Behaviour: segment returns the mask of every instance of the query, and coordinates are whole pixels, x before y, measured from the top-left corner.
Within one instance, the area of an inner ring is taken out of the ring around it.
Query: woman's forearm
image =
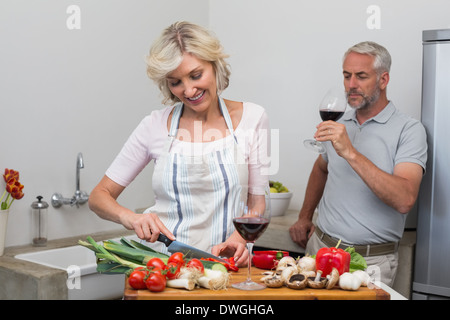
[[[107,220],[117,223],[123,224],[123,216],[132,213],[130,210],[120,205],[116,200],[119,195],[123,190],[125,188],[117,184],[105,176],[100,182],[92,191],[89,198],[89,208],[94,212],[101,218]]]

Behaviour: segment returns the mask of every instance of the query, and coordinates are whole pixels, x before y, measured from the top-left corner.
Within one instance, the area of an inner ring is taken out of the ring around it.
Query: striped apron
[[[202,143],[185,142],[175,139],[183,106],[181,102],[174,107],[170,128],[169,135],[159,159],[155,164],[152,182],[155,195],[155,205],[145,211],[155,213],[179,241],[209,252],[213,246],[223,242],[233,233],[234,229],[232,221],[235,209],[239,201],[247,201],[248,185],[248,164],[235,136],[230,116],[223,100],[219,98],[219,105],[230,134],[223,138],[212,142]],[[163,244],[154,244],[152,247],[161,252],[167,252]]]

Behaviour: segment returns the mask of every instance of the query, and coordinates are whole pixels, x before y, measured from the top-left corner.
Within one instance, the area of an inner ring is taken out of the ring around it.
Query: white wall
[[[158,91],[146,74],[144,58],[147,54],[151,44],[164,28],[176,20],[184,19],[208,26],[208,0],[168,0],[160,1],[128,0],[41,0],[37,1],[11,0],[1,0],[0,5],[0,135],[1,139],[0,160],[0,171],[10,167],[20,172],[25,195],[20,201],[14,201],[8,223],[6,246],[31,243],[30,204],[41,194],[49,204],[53,192],[60,192],[66,197],[72,197],[75,190],[75,170],[77,152],[83,152],[85,168],[81,170],[81,189],[88,192],[97,184],[131,132],[145,115],[161,106],[161,98]],[[67,206],[60,209],[49,208],[49,239],[53,239],[105,230],[121,229],[119,225],[102,220],[92,213],[86,204],[78,209]],[[152,204],[153,196],[150,185],[151,171],[149,166],[120,198],[123,204],[132,209]],[[80,7],[80,29],[69,30],[65,22],[71,21],[72,12],[66,13],[67,8],[74,4]]]
[[[0,127],[0,170],[11,168],[20,171],[26,197],[13,204],[8,225],[7,246],[29,243],[31,235],[30,205],[39,194],[48,202],[55,191],[71,198],[75,190],[75,162],[77,153],[83,151],[85,166],[81,171],[81,189],[89,192],[99,180],[133,129],[144,116],[160,106],[160,94],[146,75],[144,59],[152,42],[164,27],[177,20],[188,20],[211,27],[219,37],[230,56],[232,71],[231,86],[223,95],[231,99],[253,101],[267,108],[273,128],[280,129],[280,170],[274,178],[283,182],[295,192],[292,208],[300,208],[308,175],[315,156],[303,148],[301,140],[311,137],[319,120],[316,107],[326,88],[341,81],[341,56],[350,45],[363,40],[375,40],[385,45],[392,52],[393,62],[389,95],[398,107],[416,118],[420,117],[421,67],[421,29],[450,28],[448,16],[450,5],[446,0],[414,1],[399,0],[395,1],[325,0],[319,1],[287,0],[163,0],[38,0],[1,0],[0,5]],[[117,225],[101,220],[85,206],[79,208],[49,209],[49,239],[121,228]],[[151,165],[137,179],[119,199],[126,206],[137,209],[154,201],[150,185]],[[368,5],[379,5],[381,21],[380,29],[370,30],[366,27]],[[65,11],[71,5],[79,5],[81,29],[69,30],[65,22],[72,16]]]
[[[450,2],[443,0],[398,0],[394,1],[328,0],[313,1],[297,0],[227,0],[229,1],[210,1],[210,23],[229,54],[233,71],[230,86],[223,96],[232,99],[253,101],[265,107],[269,114],[272,128],[279,129],[280,170],[272,179],[281,181],[295,193],[290,208],[300,209],[309,174],[317,155],[303,147],[303,140],[312,137],[316,125],[321,121],[317,109],[317,105],[329,87],[342,84],[342,56],[349,47],[361,41],[369,40],[378,42],[387,48],[392,56],[391,80],[388,89],[388,96],[398,108],[420,120],[422,56],[422,30],[450,28]],[[367,9],[374,4],[379,10],[379,29],[368,29],[367,22],[372,26],[373,11],[367,13]]]

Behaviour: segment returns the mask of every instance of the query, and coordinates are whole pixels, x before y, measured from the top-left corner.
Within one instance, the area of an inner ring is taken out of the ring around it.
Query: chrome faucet
[[[83,157],[81,152],[77,154],[76,172],[76,186],[75,197],[78,196],[80,196],[81,193],[80,188],[80,169],[85,167],[84,166]]]
[[[58,208],[64,205],[77,206],[77,208],[88,201],[89,195],[85,192],[80,190],[80,169],[84,167],[84,163],[81,151],[77,156],[76,169],[76,188],[74,196],[71,198],[64,198],[60,193],[54,193],[51,199],[51,204],[52,202],[53,207]]]

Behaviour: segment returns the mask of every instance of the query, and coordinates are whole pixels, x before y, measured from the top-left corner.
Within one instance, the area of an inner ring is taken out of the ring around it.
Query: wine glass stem
[[[252,252],[254,244],[253,242],[247,242],[248,256],[248,267],[247,282],[251,282],[251,272],[252,256]]]

